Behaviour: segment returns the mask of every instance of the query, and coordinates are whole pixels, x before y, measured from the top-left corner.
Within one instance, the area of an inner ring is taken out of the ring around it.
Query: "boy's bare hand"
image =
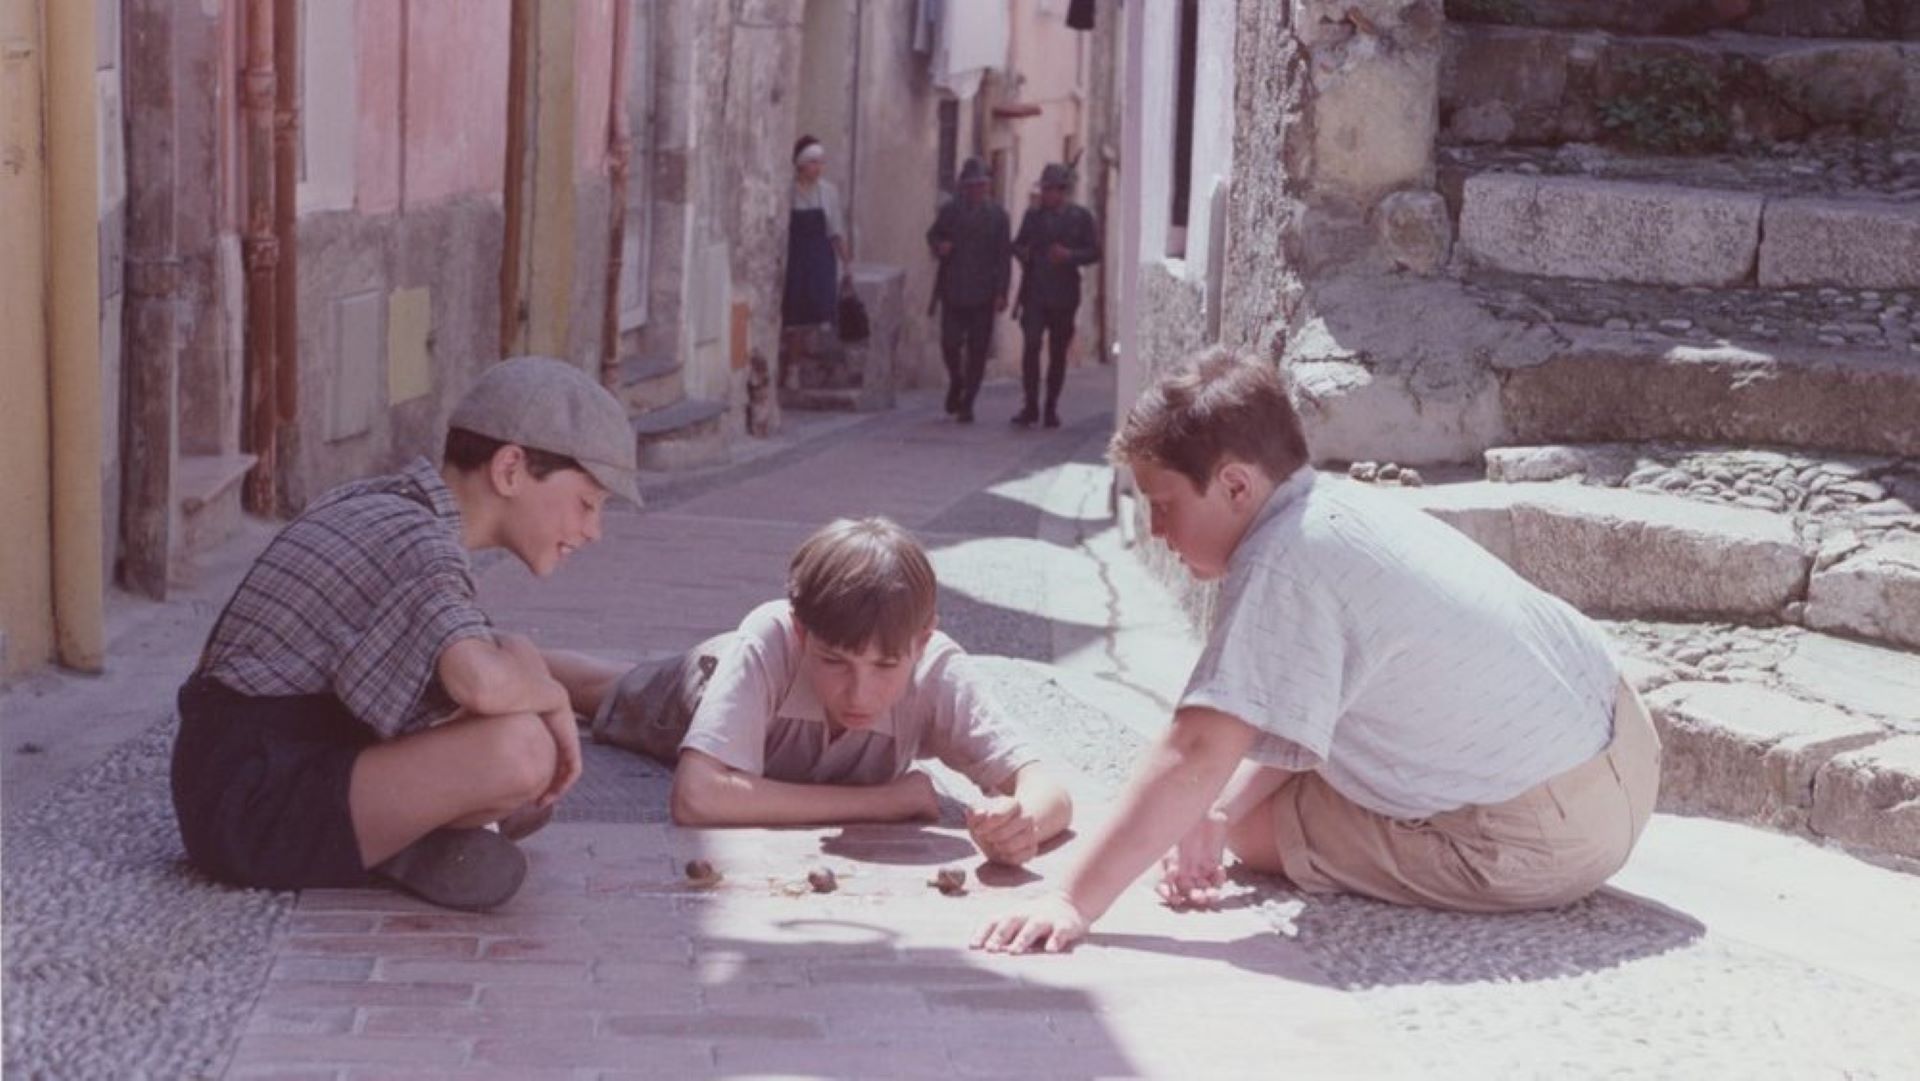
[[[1039,845],[1038,822],[1014,796],[997,796],[976,807],[969,807],[966,813],[966,823],[971,837],[989,861],[1012,866],[1020,866],[1037,855]]]
[[[1063,952],[1087,934],[1091,923],[1064,894],[1051,893],[1035,899],[1022,908],[993,919],[976,933],[970,943],[972,948],[998,953],[1024,953],[1040,950],[1050,953]]]
[[[1211,907],[1218,901],[1220,888],[1225,884],[1224,858],[1228,825],[1224,814],[1213,808],[1161,859],[1161,880],[1157,886],[1158,895],[1171,907]]]
[[[552,805],[576,782],[582,772],[582,755],[579,742],[578,725],[572,709],[569,707],[544,711],[539,716],[554,739],[556,748],[556,763],[552,783],[536,802],[536,806],[543,807]]]
[[[911,770],[888,784],[898,799],[899,817],[903,820],[932,820],[939,818],[939,808],[936,788],[928,775],[918,770]]]

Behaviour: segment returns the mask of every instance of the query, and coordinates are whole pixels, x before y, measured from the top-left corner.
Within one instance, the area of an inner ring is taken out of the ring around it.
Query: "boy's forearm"
[[[526,639],[512,635],[500,635],[497,641],[484,638],[466,638],[448,647],[438,668],[449,697],[473,715],[500,715],[515,713],[543,713],[569,707],[565,689],[553,678],[538,650]]]
[[[1228,824],[1235,823],[1262,804],[1294,774],[1287,771],[1262,766],[1255,762],[1248,761],[1241,764],[1215,801],[1214,807],[1220,811]]]
[[[1072,809],[1071,796],[1062,784],[1036,767],[1029,766],[1016,775],[1013,794],[1034,820],[1038,839],[1043,844],[1066,828],[1071,823]]]
[[[1253,730],[1231,717],[1208,710],[1182,710],[1172,728],[1157,742],[1120,800],[1118,812],[1106,823],[1066,878],[1064,890],[1069,900],[1090,921],[1101,916],[1125,888],[1141,875],[1206,813],[1251,745]]]

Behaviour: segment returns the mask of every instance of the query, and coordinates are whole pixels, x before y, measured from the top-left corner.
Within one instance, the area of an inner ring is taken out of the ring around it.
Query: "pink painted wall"
[[[511,20],[510,0],[408,0],[404,138],[403,200],[409,208],[458,195],[499,190],[503,184]]]
[[[400,202],[401,48],[402,0],[358,0],[356,19],[357,100],[356,175],[356,207],[362,214],[375,215],[396,211]]]
[[[614,0],[578,0],[575,10],[575,128],[576,166],[582,176],[600,175],[606,169],[614,37]]]

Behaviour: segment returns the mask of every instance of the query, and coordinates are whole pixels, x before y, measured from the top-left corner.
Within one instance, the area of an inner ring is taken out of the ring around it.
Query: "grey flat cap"
[[[483,436],[573,458],[603,487],[637,506],[642,503],[637,488],[636,441],[625,407],[585,372],[564,361],[548,357],[524,356],[507,359],[487,370],[458,402],[449,421],[450,427],[464,429]]]

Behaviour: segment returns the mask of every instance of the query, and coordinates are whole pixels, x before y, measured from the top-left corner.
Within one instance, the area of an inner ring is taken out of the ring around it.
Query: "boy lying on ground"
[[[181,725],[171,762],[176,818],[189,858],[202,872],[236,885],[280,889],[362,886],[381,878],[446,907],[483,910],[508,900],[525,877],[527,861],[511,839],[539,827],[581,770],[574,705],[531,641],[495,631],[476,603],[467,551],[505,547],[541,577],[600,534],[601,509],[610,494],[635,501],[635,447],[624,408],[586,374],[558,360],[526,357],[505,361],[484,373],[452,413],[441,467],[419,458],[397,474],[358,482],[323,495],[276,536],[248,573],[213,628],[199,664],[178,695]]]
[[[1598,627],[1438,520],[1353,483],[1318,479],[1284,384],[1268,364],[1216,350],[1160,378],[1142,395],[1113,441],[1113,460],[1131,467],[1158,536],[1198,579],[1223,579],[1216,618],[1169,729],[1149,753],[1114,815],[1055,892],[987,924],[972,945],[994,951],[1061,950],[1083,936],[1126,886],[1160,859],[1160,892],[1171,904],[1209,903],[1222,883],[1225,851],[1253,870],[1282,874],[1304,892],[1350,891],[1397,903],[1486,912],[1558,906],[1590,893],[1623,865],[1654,807],[1660,770],[1658,740],[1639,697],[1623,682]]]
[[[934,757],[971,779],[988,797],[967,812],[967,829],[985,857],[999,864],[1022,865],[1068,825],[1072,806],[1067,792],[1041,768],[1032,749],[1014,734],[991,701],[963,650],[935,627],[936,579],[927,556],[912,536],[887,519],[838,520],[811,536],[792,558],[787,599],[758,606],[731,634],[719,636],[663,667],[622,670],[576,657],[560,674],[584,702],[597,702],[594,735],[675,765],[671,810],[676,823],[695,826],[776,826],[937,818],[936,788],[914,762]]]

